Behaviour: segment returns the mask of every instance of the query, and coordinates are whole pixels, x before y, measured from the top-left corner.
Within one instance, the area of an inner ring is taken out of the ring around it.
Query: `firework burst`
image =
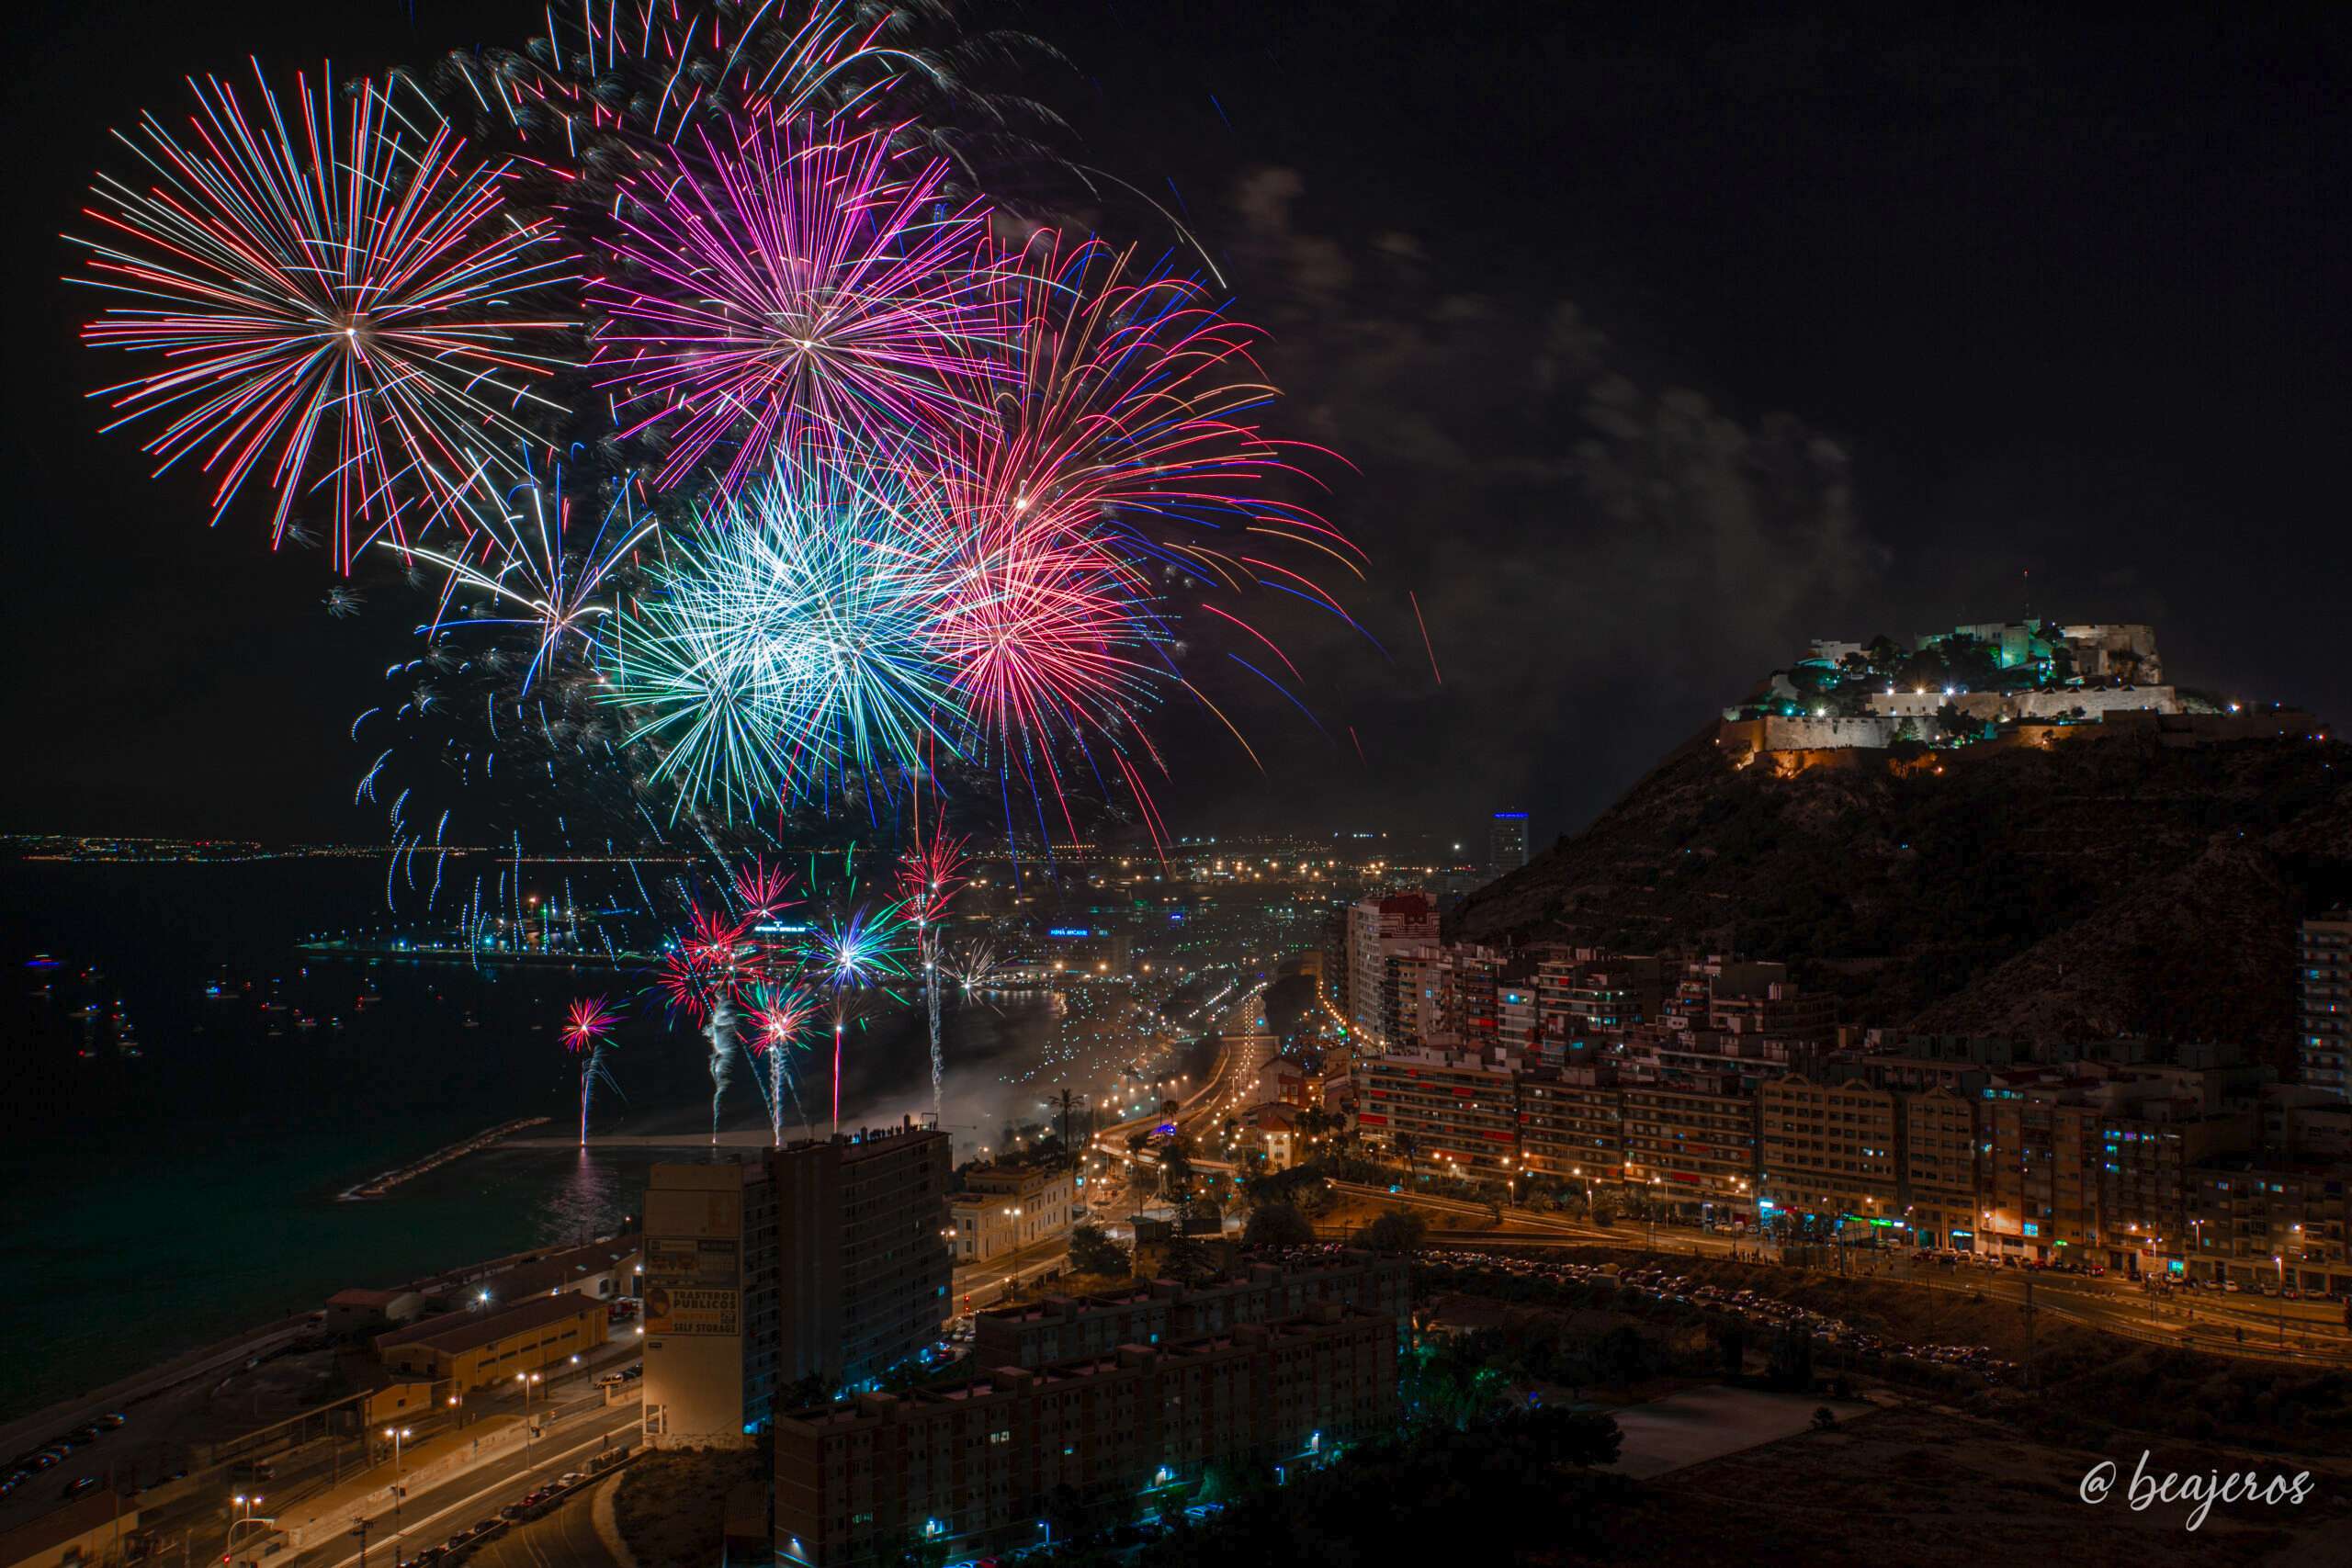
[[[516,299],[570,278],[572,263],[549,220],[521,220],[503,208],[504,167],[473,167],[447,125],[413,125],[379,85],[364,84],[338,119],[332,77],[298,75],[290,111],[256,71],[254,108],[219,79],[190,80],[197,107],[184,134],[151,115],[122,142],[146,164],[144,177],[99,176],[87,214],[98,226],[85,282],[119,299],[83,332],[89,344],[154,357],[154,369],[98,391],[120,415],[107,427],[161,420],[146,448],[163,470],[193,455],[214,479],[215,521],[256,473],[277,492],[274,529],[283,538],[299,497],[319,494],[331,511],[337,570],[378,532],[406,539],[442,512],[476,466],[482,435],[529,440],[520,414],[541,383],[565,362],[561,313],[521,309]]]
[[[618,622],[609,646],[607,701],[634,710],[630,741],[650,741],[662,753],[654,776],[677,786],[680,804],[715,800],[727,817],[827,794],[862,774],[911,763],[927,739],[955,744],[943,716],[957,711],[928,632],[942,592],[928,536],[911,525],[889,468],[863,462],[794,462],[706,515],[698,530],[676,541],[648,592]]]
[[[936,160],[901,173],[884,131],[845,136],[810,121],[760,118],[732,140],[698,133],[695,152],[624,185],[609,264],[589,285],[590,302],[602,317],[593,337],[601,383],[617,390],[625,434],[662,426],[671,452],[653,482],[665,489],[693,471],[726,442],[721,484],[730,491],[809,432],[895,431],[979,417],[996,368],[996,301],[989,274],[972,265],[986,237],[979,209],[944,199],[945,164]]]

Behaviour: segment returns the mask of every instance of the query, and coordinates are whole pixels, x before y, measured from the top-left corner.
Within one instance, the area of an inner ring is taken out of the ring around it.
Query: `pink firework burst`
[[[605,1042],[617,1023],[619,1015],[603,996],[576,999],[570,1004],[560,1036],[566,1048],[575,1053],[590,1051]]]
[[[978,207],[946,208],[944,160],[901,169],[884,130],[847,136],[810,120],[757,116],[730,141],[704,130],[654,170],[624,184],[608,265],[588,288],[599,313],[593,360],[618,398],[626,429],[664,428],[673,448],[653,484],[669,488],[729,443],[721,477],[730,490],[807,429],[865,429],[969,421],[986,410],[985,390],[999,375],[997,294],[983,265],[987,225]]]
[[[732,888],[745,922],[769,919],[800,901],[788,896],[794,880],[793,874],[780,866],[771,867],[763,860],[756,858],[737,869],[732,881]]]

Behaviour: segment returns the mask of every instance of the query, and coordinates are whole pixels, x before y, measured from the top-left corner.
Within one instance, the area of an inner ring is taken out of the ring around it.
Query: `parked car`
[[[101,1484],[100,1478],[94,1476],[83,1476],[68,1483],[60,1495],[68,1500],[80,1497],[96,1489]]]
[[[99,1417],[96,1424],[102,1428],[108,1430],[119,1429],[128,1424],[129,1418],[126,1415],[119,1413],[109,1413]]]

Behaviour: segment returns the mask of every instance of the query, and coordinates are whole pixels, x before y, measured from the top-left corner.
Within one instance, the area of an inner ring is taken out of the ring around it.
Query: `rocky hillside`
[[[1846,998],[1841,1016],[1864,1023],[2041,1038],[2139,1033],[2173,1038],[2239,1038],[2282,1063],[2290,1056],[2292,928],[2307,908],[2352,895],[2352,749],[2339,743],[2258,742],[2188,751],[2115,737],[1948,758],[1939,773],[1818,769],[1787,779],[1726,762],[1711,728],[1668,757],[1589,827],[1464,902],[1452,927],[1459,938],[1493,943],[1554,937],[1634,951],[1705,945],[1788,960]]]

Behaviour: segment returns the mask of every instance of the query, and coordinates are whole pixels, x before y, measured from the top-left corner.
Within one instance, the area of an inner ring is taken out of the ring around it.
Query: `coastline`
[[[363,1201],[382,1198],[401,1184],[445,1166],[464,1156],[492,1145],[523,1129],[548,1122],[553,1119],[543,1115],[511,1120],[456,1144],[448,1145],[420,1160],[374,1177],[338,1194],[337,1201]]]

